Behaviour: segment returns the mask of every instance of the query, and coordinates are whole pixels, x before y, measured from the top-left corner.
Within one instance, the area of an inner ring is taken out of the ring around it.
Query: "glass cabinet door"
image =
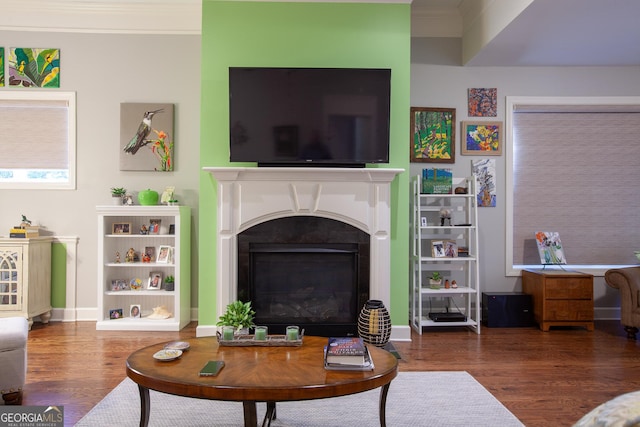
[[[0,311],[13,311],[22,309],[22,290],[21,281],[22,257],[20,248],[4,248],[0,250]]]

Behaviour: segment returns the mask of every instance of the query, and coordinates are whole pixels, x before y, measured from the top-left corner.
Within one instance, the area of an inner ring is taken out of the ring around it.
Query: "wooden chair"
[[[640,324],[640,266],[632,267],[608,270],[605,274],[605,280],[608,285],[620,291],[621,313],[621,321],[628,338],[635,340]]]

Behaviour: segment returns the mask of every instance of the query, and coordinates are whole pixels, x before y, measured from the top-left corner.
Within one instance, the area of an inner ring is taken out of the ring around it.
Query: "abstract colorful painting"
[[[497,88],[470,88],[468,91],[468,115],[471,117],[497,117]]]
[[[502,151],[502,122],[481,122],[463,121],[461,127],[462,127],[461,148],[461,154],[466,155],[500,155]]]
[[[472,171],[476,178],[477,182],[477,207],[496,207],[496,174],[495,159],[481,159],[483,160],[472,161]]]
[[[60,88],[60,49],[15,48],[11,48],[9,54],[9,86],[27,87]]]
[[[4,62],[4,47],[0,47],[0,87],[2,87],[5,85]]]
[[[539,232],[541,231],[535,233],[538,251],[541,259],[541,264],[545,265],[552,264],[566,264],[566,261],[561,241],[558,232]]]
[[[120,160],[120,171],[162,171],[166,172],[174,170],[174,136],[173,132],[174,126],[174,104],[160,103],[120,103],[120,142],[119,146]]]
[[[433,108],[411,107],[411,155],[410,160],[413,162],[428,162],[455,163],[455,109],[443,108]]]

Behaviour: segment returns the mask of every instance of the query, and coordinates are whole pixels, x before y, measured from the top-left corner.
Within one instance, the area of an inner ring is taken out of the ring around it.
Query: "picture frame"
[[[130,287],[127,281],[123,279],[115,279],[111,281],[110,290],[113,291],[117,291],[130,290]]]
[[[143,257],[143,262],[148,262],[155,261],[157,257],[156,256],[156,247],[154,246],[148,246],[144,248]],[[144,260],[149,260],[147,261]]]
[[[441,163],[455,163],[455,146],[456,112],[455,108],[410,107],[410,127],[411,131],[410,152],[410,162],[416,162]]]
[[[458,246],[456,241],[452,240],[448,240],[444,242],[444,246],[445,256],[448,257],[453,258],[458,257]]]
[[[160,246],[159,246],[157,255],[156,259],[156,263],[169,263],[171,257],[170,251],[171,253],[171,247],[167,245],[162,245]]]
[[[445,242],[442,240],[433,240],[431,241],[432,253],[432,257],[437,258],[442,258],[446,256],[445,253]]]
[[[116,222],[112,224],[112,234],[131,234],[131,223],[129,222]]]
[[[499,156],[502,154],[503,138],[503,123],[500,121],[461,121],[461,155]]]
[[[147,285],[147,289],[150,290],[159,290],[162,288],[162,284],[163,278],[162,272],[154,271],[149,274],[149,276]]]
[[[427,218],[423,216],[422,218],[421,216],[421,227],[427,227],[428,223],[427,222]]]
[[[161,219],[150,219],[149,232],[149,234],[151,234],[155,235],[160,234],[160,229]]]
[[[131,318],[141,318],[141,305],[139,304],[131,304],[130,307],[129,313]]]
[[[123,317],[123,309],[121,308],[116,308],[118,309],[113,309],[109,310],[109,318],[112,320],[118,319],[122,319]]]
[[[175,233],[175,224],[170,224],[169,227],[169,235],[174,235]]]

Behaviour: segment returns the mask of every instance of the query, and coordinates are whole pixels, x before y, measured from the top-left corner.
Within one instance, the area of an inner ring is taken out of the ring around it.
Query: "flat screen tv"
[[[391,69],[335,68],[279,68],[229,67],[230,127],[230,162],[254,162],[266,166],[331,166],[344,167],[363,166],[368,163],[389,163],[390,84]]]

